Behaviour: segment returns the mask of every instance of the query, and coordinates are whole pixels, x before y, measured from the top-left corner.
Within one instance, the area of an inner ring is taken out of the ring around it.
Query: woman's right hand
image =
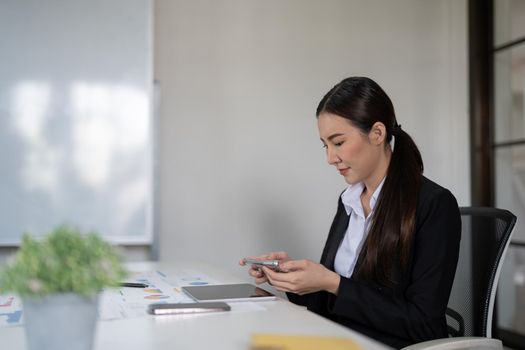
[[[251,257],[247,257],[250,259],[261,260],[278,260],[283,262],[290,259],[286,252],[281,251],[279,252],[273,252],[263,255]],[[259,267],[252,265],[248,271],[251,276],[255,278],[255,283],[259,285],[263,283],[268,282],[268,280],[265,274]],[[239,265],[244,266],[246,265],[245,257],[239,261]]]

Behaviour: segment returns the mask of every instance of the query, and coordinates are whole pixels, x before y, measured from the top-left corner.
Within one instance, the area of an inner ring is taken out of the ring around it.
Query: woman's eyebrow
[[[339,136],[343,136],[345,134],[341,133],[337,133],[333,134],[327,137],[327,141],[331,141],[334,138]],[[323,141],[324,143],[324,141],[321,137],[321,141]]]

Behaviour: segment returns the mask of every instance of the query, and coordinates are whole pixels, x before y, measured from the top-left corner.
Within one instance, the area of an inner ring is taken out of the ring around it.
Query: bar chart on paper
[[[0,295],[0,327],[9,326],[15,326],[20,324],[22,319],[22,314],[23,312],[21,302],[19,298],[13,295]]]
[[[128,279],[129,281],[146,284],[148,288],[123,288],[106,290],[103,294],[101,298],[99,310],[99,319],[104,320],[119,319],[137,317],[147,315],[147,308],[149,304],[170,303],[184,303],[193,302],[193,300],[181,291],[180,287],[199,284],[215,284],[218,282],[205,275],[192,270],[179,270],[172,277],[161,271],[157,270],[152,272],[142,273],[134,273]]]

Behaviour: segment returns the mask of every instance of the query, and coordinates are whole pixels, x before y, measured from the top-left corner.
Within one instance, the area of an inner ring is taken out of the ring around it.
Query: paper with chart
[[[101,296],[99,308],[99,318],[102,320],[129,318],[147,315],[147,308],[149,304],[170,303],[186,303],[194,301],[181,290],[181,286],[217,284],[217,281],[203,274],[193,270],[179,270],[173,276],[169,276],[163,272],[158,270],[150,272],[140,273],[132,273],[127,281],[147,284],[148,288],[124,288],[105,290]]]
[[[21,324],[23,311],[22,308],[21,299],[14,295],[0,295],[0,327],[12,326],[16,326]]]

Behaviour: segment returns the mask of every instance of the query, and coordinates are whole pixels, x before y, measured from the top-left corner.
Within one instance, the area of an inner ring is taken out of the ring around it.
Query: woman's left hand
[[[273,271],[272,269],[265,267],[262,268],[270,284],[280,291],[286,292],[290,292],[301,295],[315,292],[323,290],[327,291],[333,294],[337,294],[340,280],[340,276],[336,273],[328,269],[323,265],[307,260],[293,260],[284,262],[279,265],[280,272]]]

